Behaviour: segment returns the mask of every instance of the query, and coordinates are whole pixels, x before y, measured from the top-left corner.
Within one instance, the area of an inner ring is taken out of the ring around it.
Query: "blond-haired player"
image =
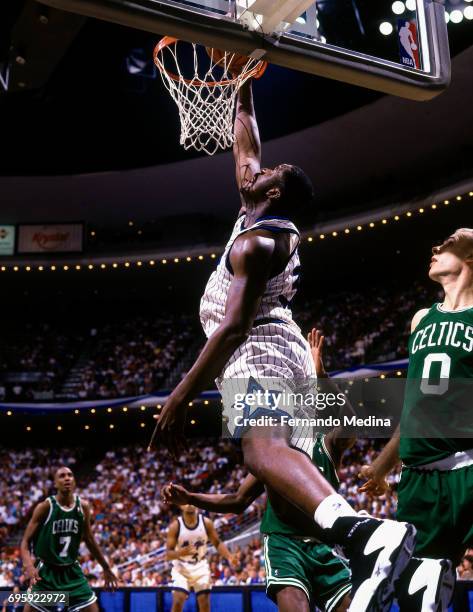
[[[417,529],[416,555],[435,559],[446,558],[456,564],[468,546],[473,545],[473,431],[471,413],[471,396],[473,373],[473,229],[461,228],[456,231],[441,244],[432,249],[429,278],[443,286],[444,301],[418,311],[413,318],[409,343],[409,370],[403,411],[399,430],[371,466],[363,466],[362,473],[368,480],[361,490],[380,495],[387,488],[386,475],[402,460],[403,468],[398,493],[398,520],[411,522]]]

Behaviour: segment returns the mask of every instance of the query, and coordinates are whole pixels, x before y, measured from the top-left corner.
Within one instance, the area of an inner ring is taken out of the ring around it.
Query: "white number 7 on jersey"
[[[64,536],[59,539],[60,545],[64,545],[60,553],[59,554],[60,557],[66,557],[68,553],[68,549],[71,541],[71,536]]]
[[[451,357],[445,353],[431,353],[425,358],[420,389],[424,394],[443,395],[448,390],[451,365]],[[429,384],[431,367],[433,363],[440,363],[440,381],[436,384]]]

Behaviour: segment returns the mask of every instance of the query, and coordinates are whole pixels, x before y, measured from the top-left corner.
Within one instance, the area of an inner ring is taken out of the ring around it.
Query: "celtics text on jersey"
[[[425,315],[411,335],[409,342],[409,368],[401,424],[400,456],[406,466],[415,467],[432,463],[473,448],[473,432],[470,403],[471,393],[473,389],[473,307],[454,311],[444,310],[440,304],[435,304]]]
[[[46,499],[51,506],[47,517],[43,524],[39,527],[34,540],[34,555],[45,563],[58,566],[66,566],[75,563],[77,559],[84,526],[84,516],[79,496],[75,496],[74,505],[70,508],[65,508],[59,504],[55,496],[51,496]]]

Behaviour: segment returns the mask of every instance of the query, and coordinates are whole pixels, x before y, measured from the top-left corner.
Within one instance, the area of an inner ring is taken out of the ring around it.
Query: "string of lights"
[[[428,206],[413,207],[401,213],[383,217],[382,218],[377,216],[371,220],[364,223],[351,226],[347,225],[346,228],[342,225],[338,228],[326,233],[309,233],[303,235],[308,242],[313,242],[317,239],[322,240],[332,237],[334,238],[338,236],[348,235],[354,232],[359,232],[365,229],[373,229],[377,227],[386,225],[392,221],[397,222],[403,218],[412,219],[425,213],[438,211],[453,204],[464,201],[469,198],[473,198],[473,190],[463,194],[459,194],[450,199],[445,199],[438,203],[433,203]]]
[[[213,246],[214,252],[208,252],[204,251],[198,255],[191,256],[152,258],[140,257],[129,257],[123,261],[107,259],[103,261],[92,260],[79,263],[73,261],[63,262],[56,262],[36,264],[32,262],[24,263],[17,262],[5,263],[0,266],[0,272],[40,272],[99,271],[119,269],[151,268],[159,266],[196,262],[201,262],[208,259],[213,260],[223,252],[223,248],[217,249]],[[473,202],[473,191],[468,191],[429,205],[415,206],[398,213],[384,216],[378,212],[373,214],[372,218],[362,223],[355,223],[351,225],[341,220],[331,224],[332,230],[325,232],[317,231],[317,227],[311,230],[302,233],[302,239],[308,243],[347,235],[384,226],[392,222],[398,222],[402,219],[412,219],[423,215],[429,212],[435,212],[452,205],[467,201]]]

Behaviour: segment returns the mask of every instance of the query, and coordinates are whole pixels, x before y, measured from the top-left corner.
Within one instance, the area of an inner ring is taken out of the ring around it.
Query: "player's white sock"
[[[345,517],[357,516],[355,511],[341,495],[334,493],[325,498],[319,505],[316,510],[314,516],[315,521],[322,529],[330,529],[338,518]]]

